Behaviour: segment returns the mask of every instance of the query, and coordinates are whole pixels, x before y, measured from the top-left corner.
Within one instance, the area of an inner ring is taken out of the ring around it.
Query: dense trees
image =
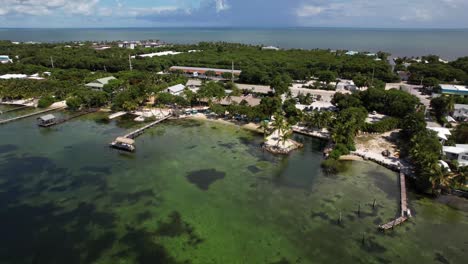
[[[439,123],[444,124],[447,122],[444,117],[454,110],[454,101],[453,97],[449,96],[439,96],[441,97],[434,98],[432,99],[430,104],[432,109],[432,112],[436,118]]]

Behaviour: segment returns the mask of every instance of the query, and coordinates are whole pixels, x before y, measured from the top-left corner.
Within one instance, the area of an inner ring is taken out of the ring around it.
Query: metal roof
[[[128,144],[128,145],[132,145],[136,142],[132,139],[131,139],[123,137],[117,137],[115,141],[119,143]]]
[[[40,119],[42,121],[50,121],[55,119],[55,116],[51,114],[50,114],[37,118]]]
[[[168,90],[172,93],[178,93],[184,90],[185,88],[185,86],[181,84],[178,84],[167,88],[167,90]]]
[[[203,72],[210,71],[226,73],[226,72],[229,73],[233,72],[235,74],[241,74],[241,72],[240,70],[222,69],[212,68],[194,67],[177,66],[173,66],[169,69],[172,70],[178,70],[196,72]]]

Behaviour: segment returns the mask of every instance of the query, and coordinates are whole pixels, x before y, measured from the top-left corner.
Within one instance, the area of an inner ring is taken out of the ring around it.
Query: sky
[[[468,17],[465,13],[468,9],[468,0],[0,0],[0,27],[51,27],[55,28],[70,27],[352,27],[375,28],[468,28]]]

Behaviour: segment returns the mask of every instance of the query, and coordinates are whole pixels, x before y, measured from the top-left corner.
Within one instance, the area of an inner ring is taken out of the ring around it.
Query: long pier
[[[22,119],[38,115],[49,112],[63,109],[66,107],[55,107],[57,108],[52,108],[46,109],[42,111],[32,113],[17,117],[5,120],[2,120],[0,121],[0,125],[8,123]]]
[[[147,125],[132,132],[125,135],[124,138],[134,139],[144,133],[144,131],[166,120],[172,116],[170,114],[166,116]]]
[[[66,122],[68,121],[79,117],[85,115],[99,111],[99,109],[88,109],[90,110],[83,111],[70,117],[61,119],[56,122],[46,126],[46,127],[50,127],[65,123]]]
[[[407,195],[406,186],[405,175],[401,170],[400,173],[400,209],[401,209],[400,213],[400,217],[397,218],[385,224],[379,226],[379,230],[380,229],[384,231],[389,229],[393,229],[394,227],[399,225],[403,223],[408,220],[411,216],[411,212],[408,208],[407,201]]]

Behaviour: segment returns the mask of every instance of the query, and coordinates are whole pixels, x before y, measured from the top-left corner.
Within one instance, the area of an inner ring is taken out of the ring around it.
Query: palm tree
[[[266,136],[269,129],[269,123],[266,121],[262,121],[260,124],[260,128],[263,129],[264,137],[265,140],[267,136]]]

